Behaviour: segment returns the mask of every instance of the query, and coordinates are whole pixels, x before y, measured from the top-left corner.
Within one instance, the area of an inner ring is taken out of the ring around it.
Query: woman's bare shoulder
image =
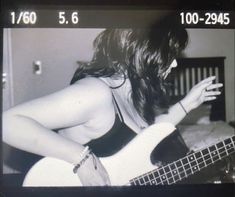
[[[112,99],[112,93],[110,87],[102,80],[98,78],[93,77],[89,77],[80,80],[73,85],[74,87],[74,91],[76,91],[76,89],[79,89],[79,92],[81,92],[92,98],[96,99],[94,100],[104,99],[107,101],[111,101]]]
[[[97,113],[105,109],[112,109],[112,94],[110,89],[108,85],[101,80],[97,78],[85,78],[68,87],[56,92],[49,95],[32,100],[14,107],[4,114],[16,114],[31,118],[39,122],[48,127],[53,128],[71,127],[81,123],[89,120]]]

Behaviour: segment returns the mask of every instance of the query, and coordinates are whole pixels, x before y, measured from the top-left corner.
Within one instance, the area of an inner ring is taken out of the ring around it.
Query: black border
[[[234,4],[235,4],[234,0],[156,0],[118,0],[120,1],[114,0],[2,0],[2,5],[8,7],[12,7],[27,6],[25,7],[33,6],[31,7],[40,6],[53,6],[64,5],[77,6],[75,5],[84,6],[115,6],[113,7],[121,6],[125,6],[150,7],[155,6],[161,9],[165,8],[170,9],[195,9],[222,10],[234,10]]]
[[[162,196],[169,196],[173,197],[178,196],[182,197],[187,196],[200,196],[200,197],[204,196],[208,197],[211,196],[215,197],[220,196],[232,197],[235,196],[235,184],[221,184],[217,185],[213,184],[185,185],[178,185],[164,186],[150,187],[146,186],[142,187],[93,187],[71,188],[38,188],[8,187],[2,187],[2,178],[1,176],[0,183],[0,197],[7,197],[16,196],[23,197],[32,196],[36,197],[41,196],[45,197],[62,196],[80,196],[84,197],[97,196],[140,196],[153,196],[157,197]],[[127,8],[133,9],[138,8],[155,8],[160,9],[181,10],[185,9],[186,10],[210,10],[233,11],[235,10],[235,0],[1,0],[1,15],[0,19],[1,25],[3,28],[2,17],[5,9],[30,8],[55,8],[58,6],[68,7],[75,6],[83,6],[91,8]],[[2,55],[3,49],[3,41],[2,43],[3,31],[1,27],[0,38],[0,50]],[[2,56],[1,54],[0,61],[2,62]],[[2,153],[0,159],[2,163]]]

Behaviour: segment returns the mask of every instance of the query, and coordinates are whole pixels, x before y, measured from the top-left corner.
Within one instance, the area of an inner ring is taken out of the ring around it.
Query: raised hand
[[[221,91],[216,90],[216,89],[221,87],[224,85],[220,83],[214,83],[213,85],[213,80],[215,80],[217,78],[214,76],[211,77],[209,77],[201,81],[193,87],[190,91],[181,101],[181,103],[187,112],[191,111],[191,110],[196,108],[204,102],[207,101],[215,100],[218,97],[215,97],[221,94]]]

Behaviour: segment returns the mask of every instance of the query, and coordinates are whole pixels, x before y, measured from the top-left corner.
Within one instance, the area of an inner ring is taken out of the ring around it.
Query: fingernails
[[[221,84],[217,84],[216,87],[219,88],[223,87],[223,84],[219,83]]]

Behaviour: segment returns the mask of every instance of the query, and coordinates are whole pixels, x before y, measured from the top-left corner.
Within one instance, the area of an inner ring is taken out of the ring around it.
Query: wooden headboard
[[[193,86],[205,78],[212,76],[216,76],[215,82],[224,83],[225,80],[224,75],[224,63],[225,57],[205,57],[201,58],[181,58],[177,59],[178,66],[172,70],[172,72],[169,76],[169,81],[171,85],[169,92],[171,98],[171,102],[174,103],[178,101],[184,97],[189,91]],[[222,93],[217,99],[211,102],[206,102],[212,105],[210,119],[213,120],[225,120],[225,93],[223,87]]]

